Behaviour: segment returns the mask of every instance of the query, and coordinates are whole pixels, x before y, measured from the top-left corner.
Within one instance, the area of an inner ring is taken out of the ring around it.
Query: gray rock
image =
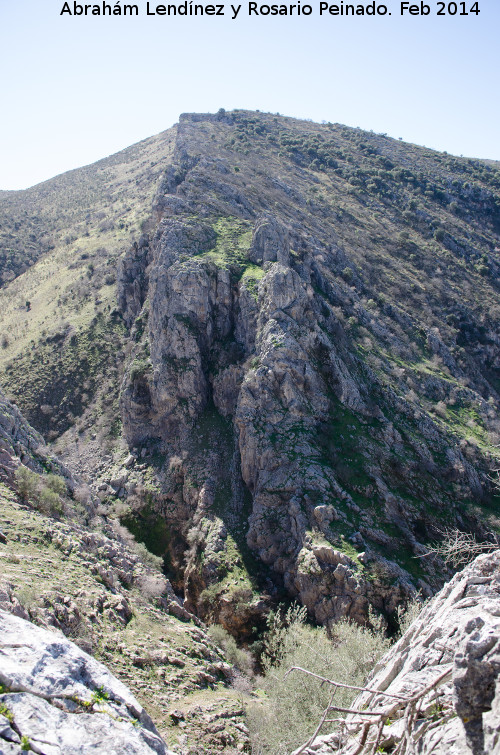
[[[20,746],[9,744],[20,740],[19,736],[27,737],[34,751],[47,755],[78,755],[89,750],[104,755],[145,755],[152,753],[167,755],[168,751],[148,715],[126,687],[101,664],[64,637],[31,624],[0,610],[0,682],[7,691],[0,696],[0,702],[12,715],[14,723],[1,719],[0,724],[0,752],[21,753]]]
[[[254,229],[251,255],[251,259],[258,264],[277,261],[284,265],[289,265],[290,263],[288,238],[286,232],[277,219],[267,215],[264,215],[258,221]]]

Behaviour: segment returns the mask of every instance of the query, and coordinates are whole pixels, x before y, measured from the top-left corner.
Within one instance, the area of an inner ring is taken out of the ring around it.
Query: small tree
[[[262,661],[265,675],[260,684],[267,696],[265,707],[256,702],[249,707],[248,718],[254,752],[260,755],[287,755],[311,737],[329,704],[332,691],[321,679],[327,677],[349,685],[360,686],[377,661],[389,646],[389,641],[380,629],[372,630],[343,620],[333,626],[331,639],[323,627],[314,628],[306,624],[306,608],[292,607],[284,615],[278,614],[271,618]],[[336,705],[347,707],[356,694],[354,689],[338,688],[335,697]],[[308,669],[307,674],[289,673],[292,668]]]
[[[15,472],[15,479],[19,495],[25,503],[32,502],[38,496],[39,488],[39,476],[24,465],[20,465]]]

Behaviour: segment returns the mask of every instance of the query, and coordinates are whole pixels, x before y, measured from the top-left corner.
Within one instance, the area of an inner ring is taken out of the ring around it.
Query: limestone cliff
[[[350,220],[327,204],[328,191],[342,171],[306,172],[298,154],[277,173],[272,118],[222,113],[215,116],[182,116],[177,130],[173,167],[168,168],[154,202],[156,225],[123,259],[118,286],[118,301],[135,344],[122,387],[121,401],[124,435],[132,449],[158,449],[164,457],[155,473],[158,485],[157,508],[178,535],[170,556],[182,573],[189,606],[206,615],[206,590],[211,587],[211,610],[218,611],[237,585],[227,576],[250,557],[270,568],[275,588],[256,570],[257,582],[247,585],[256,598],[281,586],[307,606],[312,616],[322,623],[345,616],[365,622],[369,603],[390,618],[397,604],[419,589],[430,595],[444,575],[442,563],[418,558],[443,526],[456,525],[485,535],[479,506],[493,506],[487,472],[493,450],[465,444],[446,422],[475,404],[485,424],[494,417],[497,331],[489,330],[487,350],[453,345],[444,329],[436,327],[444,303],[431,295],[427,302],[428,326],[423,328],[415,302],[388,301],[374,273],[382,259],[364,272],[354,245]],[[231,149],[232,140],[258,122],[268,137],[266,170],[258,152]],[[326,203],[319,206],[300,195],[316,183]],[[450,311],[459,306],[460,286],[445,291]],[[378,138],[373,147],[380,159],[395,148]],[[437,247],[422,244],[419,251],[426,266]],[[374,244],[363,235],[366,256],[373,264]],[[439,264],[450,264],[447,251]]]
[[[343,616],[365,622],[370,603],[394,625],[394,607],[417,589],[431,595],[449,574],[440,560],[421,557],[445,528],[456,527],[487,539],[495,528],[499,499],[491,478],[499,460],[499,280],[500,178],[497,164],[454,157],[336,124],[316,124],[264,113],[183,114],[175,127],[94,166],[0,199],[0,209],[19,224],[19,246],[29,229],[22,221],[36,206],[44,236],[55,245],[51,252],[42,243],[24,267],[18,259],[4,279],[0,379],[28,418],[94,490],[107,517],[117,516],[164,559],[170,580],[200,617],[223,618],[230,630],[256,639],[268,607],[287,596],[301,600],[320,623]]]

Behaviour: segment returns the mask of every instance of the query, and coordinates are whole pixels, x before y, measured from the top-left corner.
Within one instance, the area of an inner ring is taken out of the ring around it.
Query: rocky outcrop
[[[43,438],[27,421],[15,404],[11,403],[0,388],[0,479],[11,485],[13,482],[15,470],[22,464],[38,472],[49,470],[64,477],[71,490],[76,485],[69,471],[52,455]]]
[[[121,259],[118,266],[117,281],[117,303],[127,327],[130,328],[140,313],[147,294],[149,281],[147,272],[149,261],[149,241],[147,236],[142,236]]]
[[[500,743],[500,551],[482,556],[460,573],[428,604],[399,641],[379,662],[365,684],[371,692],[362,692],[351,706],[358,714],[348,715],[343,733],[320,736],[302,752],[306,755],[329,755],[334,752],[340,755],[364,755],[377,749],[381,752],[416,753],[420,755],[448,755],[448,753],[482,755],[499,752]]]
[[[1,688],[0,751],[9,755],[29,749],[42,755],[77,755],[91,748],[94,752],[106,755],[127,753],[141,755],[152,753],[167,755],[168,751],[147,713],[124,685],[111,675],[105,667],[62,636],[35,626],[22,619],[0,611],[0,678]]]
[[[168,166],[155,198],[155,227],[150,234],[147,291],[120,294],[120,307],[127,322],[142,300],[149,324],[136,336],[122,388],[121,403],[124,434],[130,446],[160,450],[165,457],[162,469],[153,471],[157,485],[156,509],[178,536],[170,557],[187,576],[188,604],[203,612],[199,598],[203,590],[227,583],[227,551],[232,538],[269,570],[275,585],[304,603],[315,620],[324,623],[344,617],[366,623],[370,604],[391,622],[396,606],[419,590],[430,596],[449,574],[436,558],[421,559],[426,543],[435,540],[445,518],[465,530],[485,534],[478,517],[461,501],[488,499],[487,459],[448,431],[460,421],[468,428],[476,414],[467,414],[471,400],[480,408],[481,423],[494,416],[481,395],[494,395],[478,377],[473,389],[463,386],[463,359],[437,326],[422,328],[419,319],[379,290],[378,277],[387,260],[376,270],[360,250],[358,220],[325,201],[329,191],[315,173],[319,166],[298,156],[299,139],[284,140],[293,152],[286,179],[256,157],[229,147],[251,127],[243,114],[183,117],[179,125],[173,164]],[[220,547],[204,560],[209,534],[220,531],[220,519],[230,537],[213,537]]]
[[[253,232],[253,238],[251,251],[249,256],[251,260],[257,264],[262,264],[268,262],[278,262],[284,265],[290,265],[289,241],[287,232],[273,216],[262,216],[255,225]]]

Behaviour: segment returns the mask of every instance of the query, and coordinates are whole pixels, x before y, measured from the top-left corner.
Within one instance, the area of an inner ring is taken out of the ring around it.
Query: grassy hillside
[[[92,399],[110,365],[111,350],[114,362],[120,351],[120,330],[111,316],[116,304],[115,284],[118,259],[140,235],[150,216],[153,197],[161,174],[172,153],[174,134],[172,129],[92,165],[70,172],[25,191],[0,193],[0,269],[4,282],[0,295],[0,366],[2,385],[18,400],[29,419],[51,440],[67,428]],[[112,387],[116,394],[118,378]]]

